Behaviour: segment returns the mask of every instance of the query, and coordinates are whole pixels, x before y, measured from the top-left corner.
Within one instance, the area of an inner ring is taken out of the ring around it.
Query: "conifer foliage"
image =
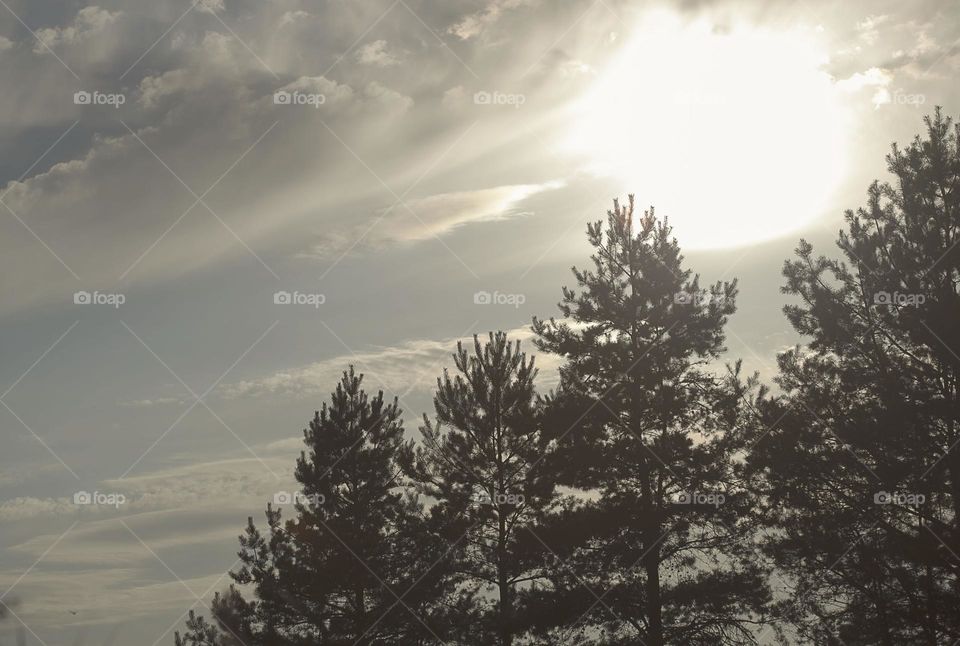
[[[785,292],[799,299],[784,310],[794,328],[811,339],[808,345],[781,355],[779,383],[785,395],[767,403],[751,461],[762,484],[773,534],[767,548],[795,584],[795,601],[783,604],[782,611],[805,638],[821,643],[924,644],[950,643],[960,639],[960,452],[960,162],[960,129],[938,111],[926,119],[927,133],[903,149],[895,145],[886,160],[894,182],[874,182],[868,189],[866,207],[846,212],[846,227],[836,241],[844,259],[816,257],[810,244],[801,239],[796,258],[784,264]]]
[[[528,534],[547,512],[555,485],[543,459],[549,449],[539,425],[534,388],[535,362],[520,351],[520,341],[511,343],[504,333],[491,334],[484,344],[475,336],[471,353],[460,343],[454,356],[456,374],[452,377],[447,371],[438,379],[435,398],[436,424],[424,416],[422,445],[405,459],[410,475],[424,493],[437,500],[436,514],[459,520],[467,535],[467,548],[459,553],[455,568],[473,590],[494,589],[497,609],[486,612],[482,624],[474,626],[476,643],[512,644],[517,628],[514,621],[516,591],[520,583],[528,584],[542,577],[542,550]],[[485,630],[492,634],[489,640],[480,641]]]
[[[266,534],[250,518],[245,532],[240,538],[242,567],[230,574],[237,584],[252,588],[256,600],[247,605],[237,595],[213,608],[221,629],[237,623],[239,614],[257,644],[326,644],[425,643],[432,640],[435,628],[430,625],[429,599],[438,594],[439,579],[429,559],[443,554],[433,551],[429,532],[421,523],[421,504],[404,492],[397,460],[405,438],[397,400],[385,404],[382,392],[371,398],[362,388],[362,377],[351,369],[343,375],[328,404],[315,414],[304,434],[306,448],[297,462],[295,477],[302,487],[294,502],[292,519],[283,522],[281,509],[268,504]],[[185,644],[228,643],[233,631],[213,629],[198,618],[187,631]],[[223,642],[210,642],[210,635],[220,632]]]
[[[594,270],[573,270],[580,290],[563,288],[562,320],[533,321],[540,349],[565,357],[560,392],[552,401],[551,425],[560,453],[568,453],[561,482],[586,492],[588,501],[565,515],[551,533],[558,538],[553,546],[566,566],[553,570],[554,592],[542,595],[545,606],[560,601],[567,611],[553,615],[564,641],[576,632],[583,640],[602,629],[605,643],[641,643],[750,644],[752,623],[760,617],[768,597],[762,571],[750,558],[748,498],[739,481],[734,457],[743,447],[741,400],[747,387],[739,382],[736,368],[725,376],[706,369],[723,352],[723,326],[735,307],[736,283],[717,283],[702,291],[698,278],[682,267],[682,256],[667,222],[658,222],[652,208],[635,223],[633,196],[625,207],[615,202],[605,224],[599,220],[588,227]]]

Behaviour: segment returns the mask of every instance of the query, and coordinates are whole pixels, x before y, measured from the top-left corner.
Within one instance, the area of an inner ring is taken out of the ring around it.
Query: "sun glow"
[[[740,26],[721,30],[705,22],[685,24],[673,17],[658,15],[641,24],[584,98],[573,105],[572,127],[564,148],[587,157],[591,171],[618,179],[622,191],[636,193],[639,204],[655,204],[659,213],[669,217],[675,233],[684,248],[732,247],[786,235],[824,214],[846,164],[846,118],[836,86],[822,68],[827,58],[813,30],[774,31]]]

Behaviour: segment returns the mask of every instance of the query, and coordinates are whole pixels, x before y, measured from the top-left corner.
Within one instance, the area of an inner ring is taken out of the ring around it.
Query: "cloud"
[[[429,392],[434,386],[436,377],[441,374],[444,367],[450,367],[457,342],[472,343],[472,337],[463,338],[423,339],[411,340],[390,348],[370,350],[337,357],[286,370],[278,371],[264,377],[221,385],[218,393],[227,399],[283,396],[297,398],[322,397],[330,393],[348,365],[354,365],[356,371],[365,375],[364,385],[369,391],[384,390],[386,394],[401,394],[405,391]],[[510,340],[521,340],[521,349],[536,356],[537,365],[540,369],[539,388],[544,391],[555,384],[559,358],[536,352],[532,344],[532,330],[525,326],[507,331]],[[486,338],[480,334],[481,342]]]
[[[400,64],[400,59],[395,55],[387,50],[387,42],[383,39],[371,42],[359,48],[355,56],[358,62],[362,64],[380,67],[390,67]]]
[[[442,104],[445,108],[459,108],[466,105],[468,96],[466,91],[462,84],[448,89],[443,93]]]
[[[849,74],[850,66],[862,67],[869,62],[893,75],[919,80],[949,77],[951,65],[955,66],[957,56],[960,52],[960,43],[956,39],[957,30],[960,25],[953,15],[939,15],[935,20],[920,20],[917,13],[902,13],[871,15],[856,23],[852,34],[854,39],[838,50],[840,65],[848,71],[840,75]]]
[[[222,572],[190,576],[200,568],[192,568],[182,573],[179,580],[152,571],[153,566],[162,567],[146,548],[138,544],[139,550],[130,543],[137,540],[128,533],[129,540],[116,560],[104,562],[95,567],[35,569],[10,595],[23,599],[16,611],[20,618],[35,628],[66,630],[68,635],[82,634],[85,626],[101,625],[113,627],[111,632],[124,638],[119,642],[112,640],[95,643],[150,643],[162,638],[161,627],[154,626],[155,633],[146,638],[144,620],[169,615],[168,624],[195,600],[186,587],[199,596],[219,581],[218,589],[227,587],[229,578],[221,578]],[[5,587],[16,582],[18,572],[0,572]],[[120,608],[125,622],[140,622],[139,628],[119,627],[117,619]],[[56,643],[79,643],[81,638],[72,636]],[[138,559],[136,567],[122,566],[121,562]],[[43,536],[48,545],[58,536]],[[209,563],[200,565],[205,570],[210,569]],[[211,591],[204,600],[210,603]],[[121,546],[104,545],[104,549]],[[146,576],[154,580],[145,583]],[[172,638],[160,643],[171,643]]]
[[[263,454],[268,454],[295,455],[304,449],[304,437],[301,435],[271,442],[264,446],[260,452]]]
[[[89,6],[83,8],[79,11],[71,25],[64,27],[44,28],[36,31],[36,35],[39,41],[34,45],[34,52],[40,54],[46,52],[48,48],[52,50],[80,43],[95,37],[101,32],[115,23],[120,16],[122,12],[111,12],[96,6]]]
[[[914,79],[920,79],[949,76],[949,72],[943,75],[941,66],[954,62],[960,51],[960,42],[955,40],[947,45],[941,44],[936,37],[930,34],[928,27],[915,27],[909,31],[914,40],[909,46],[894,51],[892,57],[883,65],[889,69],[901,71],[908,76]]]
[[[71,496],[52,498],[18,498],[0,503],[0,523],[9,533],[29,522],[32,529],[26,537],[5,535],[0,590],[17,585],[10,597],[23,600],[16,612],[29,624],[46,629],[95,624],[113,625],[119,608],[125,620],[171,615],[164,623],[168,624],[195,600],[183,585],[198,594],[226,587],[229,578],[219,578],[232,566],[239,534],[248,516],[259,517],[275,493],[297,489],[292,475],[293,457],[303,443],[292,438],[254,448],[280,477],[278,481],[258,459],[226,459],[179,466],[135,477],[99,482],[97,491],[123,493],[128,501],[117,509],[74,505]]]
[[[891,101],[891,97],[888,87],[893,80],[893,74],[887,70],[876,67],[872,67],[865,72],[858,72],[845,79],[836,82],[837,88],[844,92],[855,93],[865,88],[875,88],[871,100],[876,108]]]
[[[77,509],[69,498],[50,498],[18,497],[0,502],[0,522],[16,522],[39,517],[56,517],[76,513]]]
[[[132,512],[208,508],[250,509],[252,503],[261,508],[277,489],[293,485],[292,462],[288,456],[280,454],[276,445],[266,450],[252,448],[258,457],[225,459],[179,466],[134,477],[102,481],[101,485],[105,491],[117,491],[126,494],[130,501],[126,509]],[[274,474],[281,476],[278,481]]]
[[[502,186],[486,189],[438,194],[408,202],[408,206],[416,214],[415,223],[405,216],[386,222],[380,233],[398,241],[421,241],[448,233],[456,228],[467,224],[502,219],[517,215],[516,207],[524,200],[542,191],[558,187],[557,183],[536,185],[518,185]],[[402,209],[401,215],[408,213]]]
[[[224,0],[199,0],[196,5],[196,10],[202,13],[206,13],[215,14],[224,11]]]
[[[198,594],[226,587],[229,578],[219,579],[234,563],[238,535],[250,515],[261,522],[263,510],[277,492],[298,490],[293,474],[294,459],[303,446],[302,435],[253,446],[258,457],[218,459],[174,466],[131,477],[100,481],[84,490],[123,494],[125,501],[120,507],[73,504],[73,490],[56,497],[18,497],[0,502],[0,526],[4,530],[0,590],[16,585],[8,598],[22,600],[16,612],[32,626],[46,630],[84,625],[116,625],[118,608],[125,620],[160,618],[159,623],[169,625],[194,600],[183,584]],[[123,643],[151,643],[158,633],[145,642],[140,637],[123,639]]]
[[[229,399],[272,396],[284,396],[298,398],[324,396],[332,389],[344,370],[350,365],[354,365],[356,370],[365,374],[365,387],[374,390],[383,389],[391,385],[398,390],[416,384],[429,387],[436,366],[455,349],[455,340],[451,339],[436,340],[413,340],[391,348],[361,352],[312,363],[305,366],[275,372],[265,377],[221,385],[218,393]],[[410,366],[421,366],[420,371],[411,371]]]
[[[73,527],[59,525],[7,549],[4,560],[10,566],[0,571],[0,584],[4,589],[16,585],[10,596],[22,600],[16,612],[21,619],[36,628],[51,629],[101,624],[109,626],[141,618],[154,619],[158,615],[176,617],[194,601],[194,596],[226,587],[230,578],[222,577],[232,565],[233,551],[226,546],[235,542],[240,529],[238,519],[206,511],[202,514],[167,514],[156,517],[145,515],[125,518],[126,526],[116,519],[83,522]],[[215,558],[170,558],[177,548],[216,550]],[[127,635],[123,643],[152,643],[159,635]],[[43,562],[23,578],[24,571],[39,559]],[[159,625],[170,624],[170,619],[160,620]],[[124,621],[116,621],[120,611]]]
[[[836,82],[837,87],[844,91],[855,92],[865,87],[885,86],[889,85],[893,78],[892,74],[888,71],[877,67],[873,67],[863,72],[858,72],[845,79]]]
[[[411,97],[404,95],[376,82],[371,82],[366,87],[364,91],[366,97],[389,109],[395,113],[408,111],[415,103]]]
[[[161,398],[145,399],[141,399],[121,402],[117,405],[127,408],[143,408],[163,405],[180,404],[186,403],[190,401],[183,398],[173,397],[159,397]]]
[[[879,15],[871,15],[856,24],[856,29],[859,34],[861,39],[867,43],[872,45],[876,42],[879,36],[879,26],[889,21],[890,16],[885,14]]]
[[[321,207],[360,196],[374,188],[356,173],[352,156],[319,124],[321,120],[363,158],[369,158],[385,122],[409,113],[415,100],[380,83],[369,82],[356,87],[314,74],[275,79],[231,35],[209,32],[184,41],[171,69],[145,67],[149,71],[122,89],[127,99],[121,109],[74,105],[73,88],[49,87],[51,98],[11,96],[0,110],[0,120],[9,109],[11,130],[28,138],[29,130],[18,126],[26,119],[43,119],[45,147],[77,120],[72,139],[80,148],[64,160],[65,141],[49,155],[52,166],[39,165],[31,176],[7,185],[3,201],[42,239],[47,251],[14,220],[6,219],[16,235],[0,237],[0,253],[17,266],[33,268],[0,288],[0,309],[5,311],[68,298],[78,287],[60,260],[86,282],[110,284],[137,261],[129,276],[136,281],[153,282],[192,271],[245,248],[257,249],[256,240]],[[80,41],[118,14],[84,11],[77,20],[86,30],[74,27],[47,36],[51,44]],[[198,214],[207,209],[201,204],[185,215],[192,189],[198,196],[222,176],[216,191],[204,199],[218,213],[229,213],[229,228]],[[281,90],[324,95],[322,107],[275,105],[274,92]],[[38,83],[15,83],[0,70],[0,80],[18,92],[35,91]],[[28,168],[44,148],[33,146],[19,168]],[[83,57],[70,57],[70,65],[83,72]],[[316,190],[323,181],[346,190]],[[61,77],[65,71],[54,60],[51,73]],[[401,129],[397,142],[414,132]],[[331,159],[346,157],[346,163],[331,163]],[[91,91],[99,86],[83,81]]]
[[[62,465],[56,462],[42,461],[36,462],[20,460],[13,464],[5,464],[0,471],[0,486],[9,487],[22,485],[31,482],[50,480],[63,473]]]
[[[196,90],[204,85],[204,81],[200,76],[186,69],[178,69],[165,72],[157,76],[147,76],[141,80],[139,88],[140,94],[139,101],[142,106],[147,109],[155,108],[166,98]]]
[[[576,78],[582,76],[595,76],[598,72],[590,64],[578,59],[569,59],[559,64],[559,71],[562,76],[568,78]]]
[[[374,217],[373,226],[367,223],[349,228],[340,228],[335,235],[328,234],[312,246],[309,253],[303,256],[328,257],[355,248],[359,239],[366,248],[379,248],[394,244],[415,243],[443,236],[462,226],[505,219],[523,214],[520,205],[527,199],[539,193],[562,187],[562,182],[547,182],[540,184],[507,185],[475,190],[443,193],[406,201],[403,205],[382,208]]]
[[[513,190],[526,176],[510,172],[530,150],[496,163],[509,143],[530,129],[505,112],[444,109],[476,90],[459,57],[483,73],[467,43],[455,55],[421,29],[392,29],[356,50],[361,65],[352,65],[353,53],[328,74],[322,61],[333,63],[380,14],[363,4],[318,6],[309,13],[276,3],[213,3],[205,6],[216,13],[224,6],[229,29],[203,11],[175,12],[168,2],[136,5],[132,0],[119,0],[105,8],[94,6],[48,18],[43,38],[51,47],[70,50],[60,57],[82,78],[79,84],[64,83],[65,68],[53,57],[11,50],[17,66],[0,66],[0,85],[10,90],[0,112],[15,147],[7,152],[20,173],[76,121],[74,128],[22,181],[0,186],[6,204],[42,239],[42,243],[10,216],[0,243],[0,255],[22,270],[0,288],[0,314],[66,302],[77,288],[74,272],[85,285],[109,285],[122,278],[131,292],[228,261],[254,252],[273,270],[290,259],[340,254],[391,204],[378,180],[390,186],[408,185],[419,175],[440,182],[416,207],[419,220],[400,208],[388,214],[365,243],[376,246],[430,239],[467,224],[517,215],[524,195]],[[124,94],[126,101],[119,109],[76,105],[72,94],[78,89]],[[325,96],[321,107],[275,105],[274,92],[297,91]],[[468,164],[482,157],[499,172],[477,182]],[[521,4],[491,3],[483,21]],[[371,66],[390,70],[389,78],[370,79]],[[193,200],[216,182],[215,189],[189,211]],[[360,224],[339,219],[345,213],[360,214]],[[466,138],[467,118],[482,121]],[[457,188],[483,186],[475,197]]]
[[[450,27],[448,31],[463,40],[469,40],[481,34],[490,26],[497,22],[505,12],[527,5],[533,4],[534,0],[491,0],[480,10],[466,16]]]
[[[113,624],[119,617],[174,622],[194,599],[121,524],[126,521],[195,591],[204,591],[231,562],[246,515],[258,515],[274,490],[291,487],[290,471],[303,439],[278,430],[302,428],[298,412],[325,398],[349,363],[366,373],[366,388],[425,398],[452,357],[459,331],[474,319],[470,295],[477,288],[493,290],[517,279],[486,273],[528,264],[544,249],[543,264],[568,265],[583,252],[582,220],[594,211],[593,198],[626,190],[582,176],[569,191],[545,194],[581,160],[547,152],[569,127],[568,105],[632,34],[601,6],[573,26],[590,2],[526,11],[536,0],[489,0],[415,5],[426,24],[448,30],[452,52],[400,7],[362,38],[386,8],[378,3],[209,1],[177,22],[192,0],[116,0],[78,11],[84,3],[48,3],[25,18],[81,79],[77,83],[56,58],[19,28],[0,38],[6,178],[18,177],[76,121],[74,130],[2,198],[81,278],[79,284],[31,234],[0,206],[0,255],[6,262],[0,306],[14,353],[7,385],[55,339],[40,338],[61,318],[84,321],[18,388],[15,408],[81,476],[117,473],[161,435],[192,400],[137,380],[154,362],[141,348],[125,353],[116,344],[131,341],[116,319],[129,321],[152,347],[191,383],[208,384],[277,316],[283,325],[248,356],[218,392],[217,410],[282,480],[279,484],[260,461],[238,452],[224,456],[218,422],[199,408],[165,438],[141,469],[165,468],[122,480],[84,482],[84,489],[122,492],[129,501],[121,509],[77,508],[70,497],[80,487],[24,429],[8,448],[0,479],[9,499],[0,502],[3,551],[0,591],[23,574],[75,519],[81,522],[14,590],[28,604],[22,616],[50,643],[72,643],[74,632],[46,635],[63,622]],[[891,10],[892,18],[847,13],[825,20],[824,40],[839,32],[851,51],[828,65],[838,82],[865,103],[942,59],[933,72],[949,73],[956,34],[954,13],[926,7]],[[373,225],[361,246],[392,251],[345,264],[324,283],[330,294],[348,294],[336,315],[362,339],[374,336],[390,348],[369,346],[357,355],[315,355],[317,326],[298,323],[301,312],[268,310],[273,281],[247,249],[264,259],[290,286],[315,280],[317,264],[293,257],[340,254]],[[129,311],[111,312],[72,308],[71,292],[96,288],[129,292]],[[529,98],[522,110],[473,105],[472,94],[483,89],[522,92]],[[73,104],[76,89],[124,92],[128,100],[120,110]],[[382,314],[398,299],[425,293],[454,295],[402,313],[383,331]],[[323,107],[275,105],[277,90],[324,94]],[[437,245],[421,243],[439,236],[485,277],[479,286]],[[524,283],[532,302],[556,298],[535,271]],[[541,391],[555,380],[556,358],[537,353]],[[385,184],[399,193],[423,177],[407,200],[416,217],[393,203]],[[112,369],[130,388],[114,390],[98,380]],[[207,211],[181,182],[200,195],[222,177],[204,200],[229,228]],[[486,322],[520,314],[479,308]],[[949,106],[953,86],[919,88],[940,93]],[[551,74],[518,76],[536,62]],[[533,352],[528,328],[511,330]],[[115,643],[153,643],[134,632]],[[804,22],[809,16],[777,15],[775,21]],[[145,250],[147,255],[124,279],[119,278]],[[549,207],[550,217],[518,219]],[[524,235],[502,235],[507,221]],[[903,12],[929,22],[905,23]],[[646,177],[640,193],[658,188]]]
[[[335,104],[349,101],[354,98],[355,94],[352,88],[322,76],[303,76],[278,88],[277,91],[298,92],[309,94],[322,94],[324,98],[324,104]]]
[[[282,15],[278,23],[278,28],[282,28],[292,24],[296,24],[311,16],[308,12],[301,10],[296,10],[294,11],[288,11]]]
[[[95,487],[79,487],[62,497],[18,497],[0,502],[0,522],[12,522],[30,519],[75,518],[92,522],[104,519],[148,513],[216,508],[220,509],[251,510],[264,505],[276,491],[289,489],[293,485],[291,454],[298,450],[289,439],[252,448],[259,458],[224,459],[178,466],[133,477],[100,481]],[[122,494],[125,500],[119,506],[105,505],[76,505],[72,495],[78,491],[99,492],[105,494]]]

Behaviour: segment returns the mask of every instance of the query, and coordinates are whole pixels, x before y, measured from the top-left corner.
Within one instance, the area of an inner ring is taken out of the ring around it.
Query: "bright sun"
[[[639,204],[655,204],[660,215],[667,215],[683,248],[729,247],[756,242],[788,234],[823,214],[845,166],[846,142],[845,112],[831,78],[821,69],[826,57],[813,30],[773,31],[735,26],[723,31],[705,23],[683,24],[678,19],[660,15],[643,23],[583,99],[573,105],[573,127],[565,148],[588,157],[592,171],[617,178],[624,192],[635,192]]]

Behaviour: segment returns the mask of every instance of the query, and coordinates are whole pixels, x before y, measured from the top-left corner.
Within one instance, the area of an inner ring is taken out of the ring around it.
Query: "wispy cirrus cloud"
[[[327,257],[341,253],[347,249],[380,248],[392,244],[415,243],[443,236],[463,226],[517,217],[531,212],[523,210],[523,202],[534,195],[562,187],[564,183],[557,181],[538,184],[506,185],[480,189],[435,194],[383,208],[371,216],[372,222],[366,221],[351,227],[338,227],[336,233],[323,236],[303,256]]]
[[[384,389],[392,394],[406,391],[425,392],[435,387],[435,378],[452,365],[452,356],[459,340],[471,351],[472,337],[439,339],[420,339],[410,340],[389,348],[380,348],[358,352],[272,373],[263,377],[225,384],[219,388],[219,395],[229,399],[275,396],[298,398],[323,396],[330,392],[348,366],[352,364],[357,372],[366,374],[365,385],[368,390]],[[522,350],[535,355],[540,374],[538,384],[542,391],[555,384],[559,359],[551,355],[537,353],[531,342],[532,332],[528,326],[507,330],[509,339],[520,341]],[[482,343],[485,335],[479,335]]]
[[[418,383],[424,388],[430,387],[433,373],[439,370],[438,364],[451,355],[456,343],[454,339],[437,340],[413,340],[393,347],[358,352],[275,372],[260,378],[229,383],[219,387],[218,394],[228,399],[275,396],[301,398],[322,396],[331,391],[348,365],[354,365],[357,372],[365,373],[365,386],[372,390],[384,388],[384,384],[393,386],[399,390]],[[420,371],[411,370],[411,366],[418,366]]]
[[[259,446],[255,450],[259,458],[231,458],[192,463],[130,477],[104,480],[94,485],[76,485],[77,489],[62,496],[48,497],[23,496],[0,501],[0,522],[13,522],[31,519],[74,518],[88,521],[147,513],[208,508],[249,510],[265,503],[278,488],[293,486],[292,459],[302,445],[302,438],[274,442]],[[77,505],[72,496],[78,491],[97,491],[107,494],[122,494],[123,502],[116,506],[107,504]],[[264,462],[271,468],[269,472],[264,466]],[[278,481],[271,471],[281,477]]]

